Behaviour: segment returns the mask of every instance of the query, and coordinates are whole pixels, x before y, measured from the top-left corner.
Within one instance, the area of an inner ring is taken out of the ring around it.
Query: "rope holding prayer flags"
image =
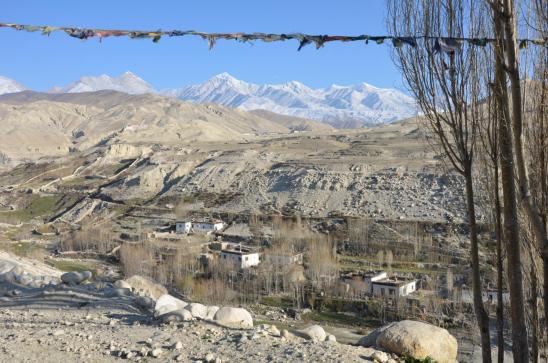
[[[386,40],[391,40],[394,47],[399,48],[405,45],[414,48],[418,46],[418,40],[434,40],[434,52],[443,52],[449,54],[459,51],[464,43],[473,46],[484,47],[497,40],[493,38],[440,37],[422,35],[418,36],[403,36],[383,35],[379,36],[361,35],[354,36],[340,35],[314,35],[299,33],[284,34],[248,33],[209,33],[190,30],[184,31],[179,30],[165,31],[158,30],[154,31],[122,30],[48,26],[16,24],[12,23],[0,23],[0,28],[4,27],[22,31],[35,32],[40,31],[42,35],[49,35],[53,32],[61,31],[72,37],[84,40],[97,36],[101,42],[103,38],[126,36],[133,39],[151,39],[155,44],[164,36],[174,37],[191,36],[198,36],[207,41],[210,50],[214,47],[218,39],[233,40],[244,42],[259,40],[266,42],[297,40],[299,44],[298,49],[299,51],[308,44],[314,43],[317,49],[321,48],[328,42],[347,42],[364,41],[367,45],[370,40],[382,45]],[[526,48],[531,45],[548,47],[548,37],[536,39],[518,39],[520,49]]]
[[[462,44],[462,41],[458,39],[452,38],[436,38],[434,46],[434,51],[436,52],[440,52],[442,51],[449,54],[452,54],[461,49]]]

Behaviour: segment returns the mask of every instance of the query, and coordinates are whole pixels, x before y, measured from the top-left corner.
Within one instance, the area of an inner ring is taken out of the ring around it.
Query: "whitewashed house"
[[[192,221],[184,221],[176,222],[176,234],[187,234],[191,232],[207,234],[223,230],[225,227],[225,223],[219,220],[206,220],[198,222]]]
[[[412,293],[417,290],[417,280],[400,280],[393,278],[387,278],[372,282],[372,295],[377,297],[390,298],[394,299],[406,296]]]
[[[244,269],[259,265],[260,263],[260,256],[259,252],[240,246],[235,246],[232,248],[228,248],[221,250],[220,258],[222,262],[230,263],[234,265],[240,269]]]
[[[176,222],[176,233],[179,234],[189,234],[192,228],[192,222],[188,221],[186,222]]]
[[[388,277],[386,272],[384,271],[368,271],[364,276],[365,288],[368,294],[373,294],[373,282],[385,279]]]
[[[192,226],[192,230],[197,233],[208,233],[217,232],[223,230],[225,227],[225,223],[219,220],[215,220],[211,221],[206,221],[194,222]]]

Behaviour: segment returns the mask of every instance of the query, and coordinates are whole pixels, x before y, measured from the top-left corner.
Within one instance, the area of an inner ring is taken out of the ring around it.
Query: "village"
[[[248,225],[240,223],[229,225],[221,219],[209,218],[180,220],[158,228],[146,235],[153,240],[176,242],[182,250],[199,251],[195,255],[200,264],[206,269],[209,265],[223,264],[225,268],[229,268],[238,275],[257,273],[261,265],[276,266],[276,269],[297,271],[302,281],[306,280],[303,266],[308,259],[309,251],[304,250],[296,251],[294,247],[283,249],[278,248],[264,241],[262,245],[250,236]],[[434,278],[448,268],[444,281],[445,287],[438,286],[432,290],[427,274],[415,274],[400,272],[391,268],[393,258],[390,251],[390,256],[386,255],[384,262],[373,263],[367,268],[350,270],[342,268],[337,276],[321,276],[332,284],[339,285],[338,292],[348,293],[352,290],[351,296],[358,298],[370,297],[390,300],[407,299],[416,302],[423,296],[439,295],[454,301],[472,304],[471,292],[462,281],[456,295],[458,279],[454,277],[451,271],[460,269],[454,264],[434,264],[442,272],[434,274]],[[484,301],[492,304],[496,303],[497,296],[494,289],[488,288],[484,294]],[[508,300],[508,293],[504,292],[504,299]],[[382,269],[383,265],[389,269]],[[375,258],[380,258],[376,253]]]

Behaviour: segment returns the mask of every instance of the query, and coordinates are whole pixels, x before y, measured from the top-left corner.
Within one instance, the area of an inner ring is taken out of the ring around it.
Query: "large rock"
[[[91,279],[92,275],[93,274],[89,271],[85,271],[79,272],[74,271],[72,272],[68,272],[61,275],[61,281],[67,284],[80,284],[85,281]]]
[[[156,311],[154,313],[156,317],[158,317],[164,314],[174,311],[184,309],[187,303],[168,294],[164,294],[156,302],[154,310]]]
[[[185,321],[189,321],[193,320],[193,316],[190,311],[189,311],[185,309],[179,309],[181,310],[177,310],[166,313],[159,316],[159,318],[162,323],[177,322]]]
[[[33,279],[30,275],[26,274],[23,274],[19,275],[15,275],[15,280],[18,284],[26,286],[32,285],[30,284],[34,281]]]
[[[208,308],[204,305],[199,303],[191,303],[184,307],[187,310],[191,313],[194,318],[203,319],[207,318],[206,317],[208,312]]]
[[[208,306],[207,309],[207,313],[205,319],[208,320],[213,320],[216,313],[219,309],[219,307],[217,306]]]
[[[248,311],[242,308],[222,307],[216,312],[214,316],[213,321],[219,325],[230,328],[242,329],[249,328],[253,328],[253,321],[252,317]]]
[[[135,296],[133,302],[139,307],[147,310],[151,310],[154,309],[156,303],[153,299],[147,296]]]
[[[321,326],[317,325],[313,325],[298,331],[299,335],[300,335],[306,339],[318,342],[323,342],[326,338],[326,334],[324,330]]]
[[[135,294],[143,296],[147,296],[152,298],[155,300],[159,299],[163,295],[168,293],[167,289],[163,286],[147,278],[137,275],[135,275],[125,280],[124,286],[130,286]]]
[[[429,357],[439,363],[453,363],[456,361],[458,345],[456,338],[451,335],[447,330],[433,325],[417,321],[405,320],[399,322],[393,323],[376,330],[369,335],[360,340],[359,344],[363,346],[374,346],[395,354],[402,355],[407,355],[417,359],[424,359]]]
[[[11,271],[10,271],[0,274],[0,283],[9,282],[11,283],[15,281],[16,277],[16,275]]]

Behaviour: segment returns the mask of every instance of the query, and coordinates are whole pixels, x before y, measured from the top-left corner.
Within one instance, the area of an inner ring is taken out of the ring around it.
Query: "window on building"
[[[395,292],[394,289],[389,289],[389,295],[394,295]]]
[[[246,256],[245,259],[245,261],[248,261],[248,256]]]
[[[385,294],[385,289],[383,288],[381,288],[381,295],[384,296]]]

